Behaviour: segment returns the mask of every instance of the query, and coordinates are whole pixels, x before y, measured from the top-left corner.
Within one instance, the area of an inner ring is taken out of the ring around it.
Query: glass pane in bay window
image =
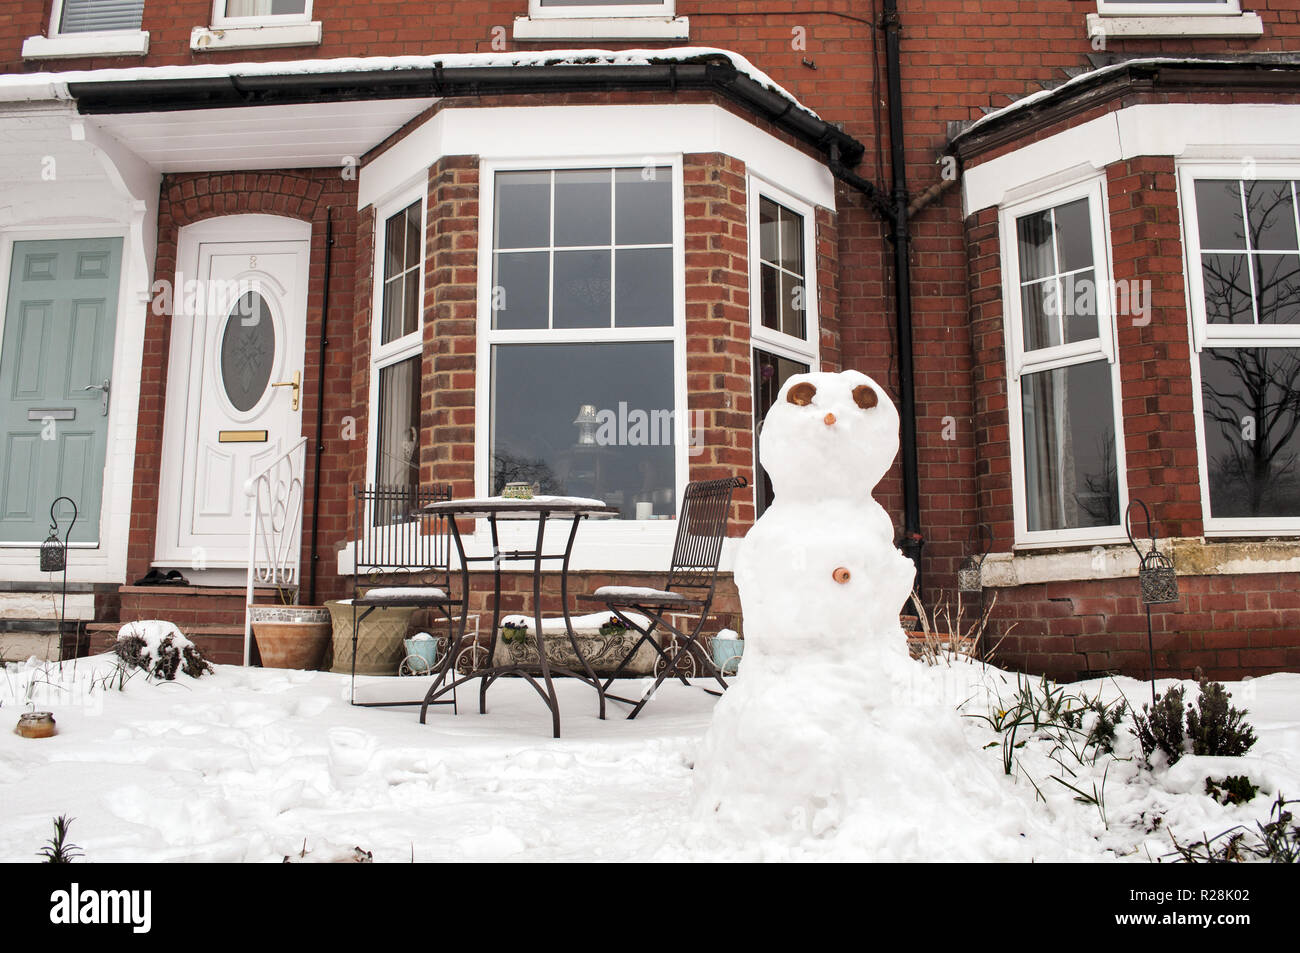
[[[1267,518],[1300,516],[1300,348],[1212,348],[1201,352],[1202,403],[1211,515],[1216,518]]]
[[[496,174],[496,192],[494,205],[495,227],[494,247],[499,249],[547,247],[550,243],[551,219],[550,203],[550,171],[500,172]]]
[[[761,260],[767,262],[777,262],[779,257],[779,213],[777,204],[763,196],[759,198],[759,222],[760,256]]]
[[[1027,529],[1031,532],[1117,525],[1120,519],[1110,364],[1103,360],[1025,375],[1021,377]]]
[[[555,172],[555,207],[554,240],[556,246],[589,246],[610,244],[611,216],[611,169],[595,170],[565,170]]]
[[[378,370],[379,388],[377,414],[375,481],[379,486],[419,486],[420,446],[420,357],[416,356]],[[375,513],[376,522],[390,522],[403,513]]]
[[[668,244],[672,242],[672,170],[669,166],[615,170],[616,210],[616,243],[622,245],[645,244]]]
[[[1195,181],[1196,208],[1200,245],[1202,249],[1228,250],[1245,248],[1245,230],[1243,226],[1240,184],[1235,180],[1206,180]]]
[[[1060,269],[1062,273],[1090,267],[1094,264],[1088,199],[1080,199],[1058,207],[1054,210],[1056,226],[1055,232],[1060,262]]]
[[[617,249],[616,256],[616,274],[615,327],[639,327],[668,326],[673,323],[673,295],[672,248]]]
[[[492,292],[493,328],[501,330],[539,329],[547,327],[549,307],[550,253],[546,251],[532,252],[499,253],[495,255],[496,270]]]
[[[806,290],[802,282],[783,271],[780,275],[782,288],[781,307],[781,329],[783,333],[802,339],[807,337],[806,320]]]
[[[1249,255],[1241,254],[1202,254],[1202,271],[1206,318],[1210,324],[1253,324],[1255,320],[1251,292],[1251,276],[1248,270]]]
[[[755,350],[753,365],[755,448],[757,458],[761,433],[762,421],[775,402],[780,390],[792,375],[810,371],[809,365],[801,363],[760,350]],[[760,465],[757,469],[755,493],[758,516],[773,502],[773,492],[766,473]]]
[[[760,294],[761,322],[764,327],[774,330],[780,330],[780,307],[781,303],[780,280],[780,274],[774,266],[764,263],[760,267]]]
[[[638,503],[648,503],[653,516],[670,516],[675,513],[674,390],[672,342],[637,342],[633,343],[497,345],[492,348],[492,493],[499,493],[507,482],[521,481],[538,484],[542,493],[592,497],[619,507],[624,518],[635,518]]]
[[[1071,343],[1096,339],[1098,335],[1098,295],[1106,292],[1097,287],[1094,272],[1088,270],[1066,275],[1059,282],[1061,298],[1060,302],[1066,342]]]
[[[1021,307],[1023,334],[1023,347],[1026,352],[1061,344],[1060,334],[1059,310],[1061,306],[1061,295],[1056,278],[1037,283],[1023,286],[1021,290]]]
[[[419,286],[418,274],[413,270],[384,283],[383,312],[381,328],[381,343],[389,343],[415,331],[418,325],[418,308]]]
[[[783,207],[780,207],[780,234],[779,251],[780,257],[777,263],[783,268],[799,275],[804,275],[803,247],[804,243],[804,228],[803,217]]]
[[[611,323],[611,254],[609,250],[585,250],[581,251],[555,251],[554,256],[554,281],[553,328],[582,328],[609,327]]]
[[[1295,212],[1290,181],[1254,180],[1242,182],[1250,225],[1251,249],[1297,251],[1297,242]]]
[[[1050,210],[1017,218],[1017,236],[1020,282],[1034,281],[1056,273],[1053,247]]]
[[[1259,296],[1259,318],[1261,324],[1300,324],[1300,255],[1285,255],[1261,254],[1252,257],[1256,264],[1255,281]]]

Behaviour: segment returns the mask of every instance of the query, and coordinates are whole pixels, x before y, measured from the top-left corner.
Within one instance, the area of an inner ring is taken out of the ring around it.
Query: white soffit
[[[103,114],[88,118],[162,173],[211,172],[343,166],[349,158],[358,159],[435,102],[433,98],[420,98],[224,108],[151,113]]]

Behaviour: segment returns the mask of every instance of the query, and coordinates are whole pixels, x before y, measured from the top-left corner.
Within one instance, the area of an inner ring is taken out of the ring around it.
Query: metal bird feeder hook
[[[991,529],[983,522],[972,528],[970,542],[975,545],[977,534],[983,545],[978,555],[971,553],[964,558],[957,575],[958,590],[963,593],[983,593],[982,565],[991,550],[993,539]],[[972,544],[971,549],[976,548]]]
[[[1130,543],[1139,559],[1138,577],[1141,603],[1145,606],[1147,615],[1149,660],[1153,708],[1155,704],[1154,656],[1151,613],[1151,605],[1175,603],[1180,599],[1176,573],[1172,560],[1158,549],[1158,543],[1152,526],[1150,510],[1143,500],[1134,498],[1125,510],[1125,528]],[[1131,512],[1135,505],[1140,506],[1145,514],[1147,532],[1151,546],[1144,555],[1134,537],[1131,520]]]
[[[67,571],[67,551],[71,533],[77,519],[79,511],[75,501],[66,496],[60,496],[52,502],[50,510],[50,534],[40,547],[40,571],[45,572],[62,572],[62,600],[59,631],[60,639],[60,661],[63,657],[63,638],[66,621]],[[56,511],[60,502],[65,501],[72,507],[72,516],[61,540],[59,537],[59,526]]]

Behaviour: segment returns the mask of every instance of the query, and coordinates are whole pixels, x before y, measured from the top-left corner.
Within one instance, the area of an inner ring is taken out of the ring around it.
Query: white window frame
[[[305,0],[304,12],[300,14],[290,14],[234,17],[226,15],[227,0],[213,0],[212,24],[213,28],[230,27],[248,27],[248,26],[301,24],[311,22],[313,0]]]
[[[1111,298],[1112,271],[1106,176],[1094,173],[1067,185],[1053,187],[999,208],[999,232],[1008,390],[1007,407],[1013,490],[1014,548],[1021,549],[1113,543],[1126,541],[1122,518],[1128,503],[1121,383],[1116,353],[1116,331]],[[1024,375],[1103,360],[1110,366],[1118,499],[1121,521],[1117,525],[1054,530],[1028,531],[1021,379]],[[1088,199],[1093,243],[1093,269],[1098,291],[1096,295],[1098,335],[1097,339],[1038,349],[1026,355],[1023,346],[1017,219],[1080,199]]]
[[[423,346],[425,274],[427,266],[427,178],[408,185],[375,208],[374,227],[369,377],[366,483],[373,486],[377,478],[378,419],[379,413],[379,376],[382,369],[413,357],[422,356]],[[417,201],[421,203],[421,260],[418,285],[419,318],[415,331],[385,344],[381,343],[384,292],[385,288],[384,263],[387,221]]]
[[[1235,16],[1241,13],[1240,0],[1215,0],[1211,2],[1194,3],[1188,2],[1173,2],[1165,3],[1157,2],[1125,3],[1112,0],[1097,0],[1097,8],[1100,15],[1113,17],[1134,16]]]
[[[1249,170],[1243,160],[1189,160],[1177,162],[1176,169],[1183,233],[1185,283],[1191,348],[1191,370],[1204,533],[1205,537],[1274,536],[1300,534],[1300,517],[1258,517],[1216,518],[1212,516],[1209,486],[1209,470],[1199,356],[1208,347],[1275,347],[1300,348],[1300,325],[1210,325],[1205,312],[1198,211],[1195,200],[1195,181],[1199,179],[1257,180],[1286,179],[1300,182],[1300,160],[1261,160],[1252,156]]]
[[[617,18],[653,17],[662,18],[675,16],[675,0],[666,0],[662,3],[575,5],[543,6],[540,0],[529,0],[529,19],[594,19]]]
[[[141,32],[139,28],[118,30],[84,31],[67,33],[62,32],[61,26],[65,4],[65,0],[52,0],[48,37],[52,38],[83,37],[131,36]]]
[[[816,211],[814,207],[751,173],[747,178],[748,192],[748,256],[751,311],[751,336],[754,346],[810,365],[813,372],[819,369],[820,325],[818,307],[816,240]],[[801,216],[804,222],[803,237],[806,340],[764,326],[762,322],[761,277],[761,245],[759,233],[759,212],[760,198],[766,198]]]
[[[673,343],[674,406],[675,504],[680,510],[682,493],[689,479],[689,449],[685,312],[685,231],[683,165],[681,153],[657,155],[589,155],[533,160],[481,160],[480,172],[478,288],[475,425],[475,496],[484,497],[491,493],[491,350],[494,345],[525,344],[584,344],[664,341]],[[492,328],[495,179],[497,172],[579,169],[646,168],[654,166],[672,169],[673,321],[670,326],[654,327],[498,330]],[[655,552],[676,534],[677,519],[667,520],[589,520],[581,533],[588,541],[600,544],[639,543],[651,545]],[[503,524],[500,529],[503,546],[526,542],[524,535],[536,529]],[[666,559],[653,558],[655,568],[666,567]]]
[[[65,0],[53,0],[46,36],[37,35],[25,38],[21,55],[25,59],[45,59],[102,55],[143,56],[149,52],[149,33],[141,28],[132,29],[63,33],[61,27]]]

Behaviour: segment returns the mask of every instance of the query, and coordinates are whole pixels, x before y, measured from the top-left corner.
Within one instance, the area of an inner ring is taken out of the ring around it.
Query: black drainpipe
[[[318,381],[318,401],[316,423],[316,441],[313,484],[312,525],[310,550],[309,605],[316,605],[317,581],[317,571],[319,559],[318,544],[318,535],[322,457],[324,449],[323,429],[324,423],[325,373],[328,344],[328,327],[332,254],[334,243],[332,215],[332,207],[327,207],[323,297],[320,337]]]
[[[910,272],[910,238],[901,91],[900,22],[897,0],[884,0],[880,28],[884,31],[886,44],[887,100],[890,136],[892,181],[891,202],[893,209],[890,237],[894,247],[897,344],[899,355],[899,373],[902,469],[904,498],[904,526],[901,548],[916,566],[916,591],[922,591],[921,555],[924,541],[920,526],[919,485],[913,354]]]

